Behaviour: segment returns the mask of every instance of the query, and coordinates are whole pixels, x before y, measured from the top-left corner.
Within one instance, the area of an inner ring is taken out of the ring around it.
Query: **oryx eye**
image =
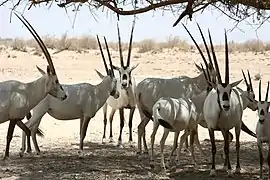
[[[55,83],[58,84],[59,83],[58,78],[56,81],[55,79]]]

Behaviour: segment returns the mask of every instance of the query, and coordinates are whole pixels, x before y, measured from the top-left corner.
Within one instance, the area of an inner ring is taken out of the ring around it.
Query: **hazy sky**
[[[67,32],[69,36],[88,35],[105,35],[109,41],[117,41],[116,18],[113,13],[102,12],[102,10],[96,11],[98,22],[96,22],[87,7],[82,7],[77,15],[74,28],[72,28],[72,22],[75,13],[71,11],[72,6],[68,12],[70,19],[69,19],[64,9],[59,8],[57,5],[52,5],[50,11],[47,6],[42,5],[39,7],[33,7],[29,10],[24,11],[24,16],[28,19],[36,30],[41,36],[48,35],[53,35],[60,36]],[[161,12],[155,12],[154,16],[152,11],[139,16],[135,27],[134,36],[134,40],[137,41],[148,38],[152,38],[160,41],[165,40],[169,35],[178,36],[191,42],[191,41],[187,33],[180,23],[177,27],[172,27],[172,25],[177,18],[175,17],[169,12],[162,16]],[[210,28],[214,42],[219,43],[224,42],[224,28],[229,29],[234,26],[233,21],[228,19],[227,17],[218,12],[205,11],[203,14],[198,14],[194,17],[192,23],[187,19],[187,26],[196,38],[200,42],[199,32],[198,31],[195,22],[199,23],[205,33],[207,32],[207,28]],[[6,7],[0,7],[0,38],[17,37],[29,38],[32,36],[17,18],[13,15],[11,23],[9,22],[10,14],[10,10]],[[245,31],[244,33],[237,29],[228,34],[228,39],[240,42],[250,39],[257,39],[255,28],[243,23],[238,27]],[[121,16],[120,21],[120,30],[123,41],[127,41],[129,37],[133,16]],[[265,41],[270,41],[269,31],[270,27],[268,21],[256,32],[259,38]]]

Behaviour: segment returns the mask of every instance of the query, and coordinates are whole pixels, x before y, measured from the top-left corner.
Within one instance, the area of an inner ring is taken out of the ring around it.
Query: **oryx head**
[[[212,53],[214,61],[215,68],[217,75],[217,85],[216,89],[218,98],[217,99],[221,109],[222,109],[225,111],[229,111],[230,109],[230,98],[232,90],[232,88],[238,85],[242,80],[242,79],[232,83],[229,83],[229,54],[228,50],[227,35],[225,30],[225,82],[222,82],[222,81],[218,65],[217,60],[215,53],[214,48],[211,37],[210,31],[208,30],[209,37],[211,46]]]
[[[22,18],[18,15],[15,12],[15,14],[20,20],[27,28],[33,36],[39,45],[45,56],[47,60],[48,64],[47,69],[47,73],[44,72],[44,71],[37,67],[38,69],[42,74],[45,78],[45,92],[47,92],[53,96],[59,99],[63,100],[67,98],[67,96],[65,92],[59,82],[53,63],[50,55],[45,45],[39,36],[29,22],[22,16]]]
[[[240,93],[243,95],[244,95],[248,102],[247,103],[247,107],[248,107],[252,110],[254,111],[257,110],[257,101],[255,99],[255,94],[253,90],[253,87],[249,71],[247,71],[248,73],[249,82],[248,82],[244,72],[242,69],[242,72],[244,79],[247,89],[247,90]],[[238,90],[240,89],[239,87]]]
[[[116,100],[119,96],[119,93],[117,89],[117,81],[114,74],[113,67],[113,66],[110,53],[107,42],[105,36],[104,38],[105,44],[107,51],[109,59],[110,64],[110,68],[109,70],[104,56],[104,55],[101,45],[98,35],[97,34],[97,39],[100,50],[102,57],[104,65],[107,75],[108,76],[103,76],[100,72],[96,70],[96,71],[101,78],[103,79],[107,77],[109,77],[111,80],[111,89],[110,96],[113,96]]]
[[[269,80],[268,83],[266,93],[265,99],[263,102],[261,99],[261,81],[260,79],[259,86],[259,95],[258,108],[259,122],[262,123],[265,121],[265,118],[269,111],[268,93],[269,91]]]
[[[120,57],[120,61],[121,67],[114,66],[113,65],[114,69],[118,70],[120,77],[120,81],[121,87],[122,89],[126,89],[130,87],[132,84],[132,77],[131,75],[132,71],[140,64],[133,65],[135,66],[130,67],[130,63],[132,47],[133,33],[134,28],[135,24],[135,19],[134,19],[131,31],[130,39],[129,44],[128,51],[128,55],[126,65],[124,64],[123,55],[122,49],[121,40],[120,32],[118,22],[117,23],[118,39],[119,49]]]

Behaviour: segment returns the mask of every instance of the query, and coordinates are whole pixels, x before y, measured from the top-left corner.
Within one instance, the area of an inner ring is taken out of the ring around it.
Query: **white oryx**
[[[107,108],[108,104],[112,109],[109,117],[110,125],[110,134],[109,136],[110,142],[113,142],[112,135],[112,123],[115,112],[119,109],[120,121],[120,132],[117,145],[120,146],[122,145],[122,130],[124,126],[124,109],[130,109],[129,116],[129,143],[132,143],[133,140],[132,135],[132,121],[136,105],[135,99],[134,92],[136,85],[135,78],[131,75],[132,71],[140,64],[130,67],[130,63],[132,47],[133,32],[135,24],[135,19],[132,26],[129,44],[127,61],[126,65],[124,65],[122,48],[121,39],[118,23],[117,22],[118,37],[120,60],[121,67],[114,66],[113,68],[117,70],[118,70],[120,76],[117,80],[117,86],[119,93],[119,98],[117,99],[110,95],[103,107],[104,121],[104,130],[102,142],[104,143],[105,141],[106,136],[107,114]],[[99,72],[97,70],[97,74],[103,79],[103,75]]]
[[[88,83],[83,83],[68,85],[63,85],[63,88],[68,95],[68,97],[65,101],[61,101],[49,95],[44,98],[33,110],[33,114],[29,121],[26,123],[31,130],[31,136],[32,136],[36,152],[39,153],[40,151],[37,143],[35,134],[43,116],[47,113],[56,119],[61,120],[72,120],[80,118],[80,134],[79,155],[83,156],[83,141],[86,135],[87,128],[90,120],[94,117],[97,111],[103,106],[107,99],[110,95],[117,99],[119,97],[119,93],[116,88],[117,84],[113,71],[113,67],[111,58],[109,50],[106,39],[104,38],[109,58],[110,65],[110,69],[108,69],[101,45],[97,35],[97,38],[103,61],[107,75],[103,79],[101,83],[97,85],[93,85]],[[25,149],[25,136],[24,134],[22,144],[22,151],[26,150]]]
[[[232,87],[237,86],[243,79],[237,81],[230,84],[229,81],[229,54],[228,50],[227,35],[225,31],[225,81],[223,84],[221,77],[216,56],[214,51],[214,47],[211,38],[210,31],[208,31],[215,68],[217,75],[217,84],[216,88],[211,91],[208,95],[205,101],[203,109],[204,118],[207,124],[208,129],[211,143],[212,147],[212,167],[210,172],[210,176],[215,176],[216,174],[215,161],[216,149],[214,131],[217,129],[221,129],[224,139],[224,151],[225,155],[224,168],[228,167],[228,177],[233,175],[230,162],[229,155],[229,130],[235,127],[236,141],[236,155],[237,153],[236,173],[240,173],[240,167],[239,156],[240,144],[239,139],[241,130],[242,122],[243,108],[243,104],[240,93]]]
[[[192,78],[186,76],[182,76],[175,78],[170,79],[156,78],[147,78],[141,81],[136,87],[135,96],[139,113],[141,118],[141,122],[138,126],[138,147],[137,154],[141,154],[141,138],[143,138],[144,148],[144,152],[148,154],[148,150],[145,137],[145,127],[148,123],[152,116],[152,108],[154,104],[158,99],[162,97],[181,98],[189,98],[196,95],[200,94],[204,90],[206,89],[205,77],[204,76],[201,67],[195,64],[197,68],[201,72],[199,76]],[[202,33],[200,28],[198,24],[198,29],[199,29],[207,51],[208,57],[210,61],[208,66],[211,78],[215,77],[215,73],[211,59],[211,56],[206,44],[206,42],[202,34]],[[243,130],[250,135],[254,136],[254,133],[247,128],[243,122]],[[203,55],[202,51],[198,50],[201,56],[205,63],[206,61]],[[174,140],[174,146],[177,146],[177,137]],[[199,47],[195,40],[192,37],[192,39],[195,44],[197,48]],[[232,134],[231,137],[232,140]]]
[[[181,136],[180,145],[177,157],[178,162],[180,162],[180,156],[179,156],[181,148],[186,138],[190,133],[191,137],[191,152],[194,163],[196,164],[195,159],[193,142],[195,142],[204,157],[204,154],[200,145],[197,134],[197,130],[199,122],[203,119],[203,107],[204,101],[208,94],[211,90],[213,88],[211,82],[211,77],[207,67],[207,73],[204,72],[205,77],[206,81],[208,81],[206,89],[199,94],[191,98],[181,98],[177,99],[168,97],[163,97],[158,100],[154,105],[152,110],[153,112],[153,131],[151,137],[151,160],[153,160],[153,156],[154,152],[153,149],[155,137],[157,131],[160,123],[164,128],[163,136],[160,141],[161,161],[162,167],[166,170],[164,159],[164,154],[163,154],[165,142],[168,135],[170,131],[174,133],[179,135],[180,131],[185,130],[185,133]],[[201,64],[202,68],[203,70],[203,66]]]
[[[269,170],[268,168],[268,180],[270,179],[270,143],[269,145],[270,139],[270,117],[269,108],[270,102],[268,102],[269,84],[269,80],[268,82],[265,99],[263,102],[261,99],[261,81],[260,79],[259,86],[259,92],[258,111],[259,119],[257,123],[256,130],[257,140],[257,144],[259,152],[260,170],[260,180],[263,180],[263,176],[262,172],[263,170],[263,166],[264,160],[262,151],[263,145],[263,143],[268,143],[268,156],[267,158]]]
[[[55,97],[59,99],[59,101],[66,100],[67,96],[61,85],[59,83],[58,79],[52,60],[48,51],[41,39],[35,31],[31,25],[23,16],[21,17],[15,13],[15,14],[19,19],[27,28],[33,36],[38,43],[44,54],[46,58],[48,63],[47,72],[41,77],[33,82],[25,83],[19,81],[13,80],[5,81],[0,83],[0,100],[1,104],[0,109],[0,124],[10,120],[8,129],[7,138],[6,150],[4,155],[4,159],[9,158],[9,151],[10,143],[12,139],[14,130],[16,124],[27,133],[28,137],[28,144],[30,149],[30,132],[26,125],[21,121],[27,115],[29,111],[39,103],[48,93]]]

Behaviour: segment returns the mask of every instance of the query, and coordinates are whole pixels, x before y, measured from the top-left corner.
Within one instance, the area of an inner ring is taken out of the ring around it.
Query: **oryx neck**
[[[99,107],[103,106],[103,105],[106,101],[109,96],[111,91],[112,91],[112,78],[109,76],[105,76],[101,83],[95,86],[95,91],[94,91],[96,99],[98,102],[97,101],[97,106]]]
[[[47,79],[49,78],[47,74],[44,75],[36,80],[28,83],[26,85],[26,90],[27,96],[29,100],[29,108],[31,109],[37,105],[41,100],[45,98],[48,93],[49,88],[45,86],[47,86]]]

